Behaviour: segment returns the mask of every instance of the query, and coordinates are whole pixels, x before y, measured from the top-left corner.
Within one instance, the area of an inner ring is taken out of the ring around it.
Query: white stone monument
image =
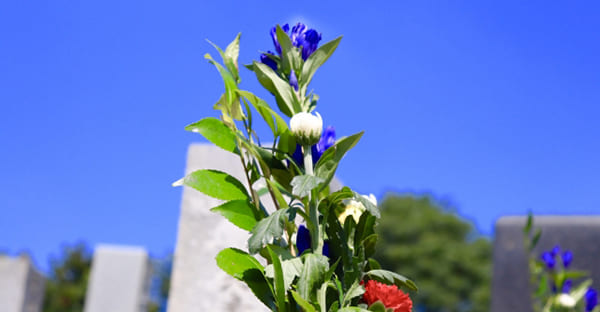
[[[95,249],[86,295],[84,312],[147,312],[147,307],[150,272],[150,264],[147,252],[143,248],[105,245],[100,245]]]
[[[0,256],[0,312],[37,312],[41,311],[44,296],[45,286],[45,278],[38,272],[33,267],[30,260],[27,256],[12,257],[4,256]]]
[[[173,264],[168,305],[168,312],[228,311],[269,311],[253,294],[244,283],[229,276],[218,268],[215,258],[218,252],[227,247],[234,247],[247,250],[248,233],[232,224],[221,215],[211,212],[210,208],[217,206],[222,202],[189,187],[184,187],[178,230],[178,234]],[[237,155],[230,153],[210,144],[192,144],[189,148],[187,157],[186,174],[201,169],[215,169],[229,173],[247,186],[242,165]]]

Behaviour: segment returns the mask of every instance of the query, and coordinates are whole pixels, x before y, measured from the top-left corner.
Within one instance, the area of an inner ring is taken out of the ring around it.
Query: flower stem
[[[311,242],[311,246],[315,254],[322,254],[323,241],[321,231],[320,232],[319,220],[316,201],[316,194],[309,194],[309,211],[308,211],[310,222]],[[313,168],[312,151],[310,145],[304,145],[303,148],[304,159],[305,175],[314,175]]]

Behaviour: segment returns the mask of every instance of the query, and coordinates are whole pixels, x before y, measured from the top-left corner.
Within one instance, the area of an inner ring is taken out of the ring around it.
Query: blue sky
[[[158,255],[174,247],[182,189],[169,186],[183,174],[187,146],[203,138],[183,130],[184,125],[216,113],[210,108],[224,89],[216,71],[202,57],[207,52],[215,54],[205,38],[224,46],[242,31],[241,63],[250,63],[262,51],[272,49],[268,31],[273,24],[302,21],[322,32],[325,41],[345,35],[335,55],[319,70],[312,85],[321,98],[318,109],[327,124],[335,126],[339,136],[367,130],[361,142],[346,158],[337,173],[346,184],[364,193],[375,193],[379,198],[389,191],[428,193],[450,203],[460,214],[472,220],[483,233],[491,235],[496,217],[508,214],[524,214],[529,210],[542,214],[600,214],[600,87],[600,8],[596,2],[501,1],[449,1],[329,2],[240,2],[229,7],[222,2],[178,1],[169,2],[87,1],[3,1],[0,18],[0,249],[13,254],[23,250],[31,252],[39,266],[47,268],[47,256],[58,251],[62,243],[84,240],[92,244],[103,243],[143,245]],[[242,86],[273,102],[249,71],[242,71]]]

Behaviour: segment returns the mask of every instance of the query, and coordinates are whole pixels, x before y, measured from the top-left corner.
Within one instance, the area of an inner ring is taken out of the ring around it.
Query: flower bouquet
[[[222,58],[222,64],[206,53],[205,58],[216,67],[225,85],[225,91],[213,107],[220,112],[220,118],[208,117],[187,126],[186,130],[199,133],[217,146],[238,156],[245,173],[246,185],[227,173],[215,170],[200,170],[193,172],[173,184],[187,186],[225,202],[211,210],[222,215],[235,225],[249,232],[248,251],[227,247],[216,256],[217,265],[228,274],[245,283],[261,302],[272,311],[361,311],[406,312],[412,310],[412,302],[404,290],[417,290],[416,285],[404,276],[385,270],[372,258],[377,240],[374,228],[380,215],[375,198],[359,194],[348,187],[332,191],[330,184],[344,155],[357,144],[363,132],[335,140],[335,129],[329,127],[324,130],[321,116],[316,111],[319,96],[307,89],[318,68],[322,66],[337,48],[341,37],[320,45],[321,34],[299,23],[291,28],[287,25],[273,27],[271,31],[275,52],[262,53],[259,60],[245,67],[255,74],[260,84],[274,96],[278,111],[261,98],[241,88],[238,62],[240,34],[224,50],[213,44]],[[268,145],[263,145],[253,127],[260,117],[268,126],[273,136]]]

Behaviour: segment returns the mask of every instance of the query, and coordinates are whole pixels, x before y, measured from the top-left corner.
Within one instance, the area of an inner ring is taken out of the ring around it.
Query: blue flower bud
[[[268,66],[274,70],[275,71],[277,71],[277,63],[272,59],[265,53],[262,53],[260,56],[260,62]],[[269,51],[268,53],[273,54],[273,53]]]
[[[596,290],[592,288],[588,288],[588,289],[584,296],[586,304],[585,307],[585,311],[587,312],[591,312],[597,306],[598,302],[598,295]]]
[[[293,87],[295,91],[298,91],[298,81],[295,73],[293,69],[290,74],[289,80],[289,84]]]
[[[563,252],[562,257],[563,264],[564,268],[568,268],[571,263],[573,259],[573,255],[571,251],[567,250]]]
[[[319,41],[321,40],[321,34],[319,34],[316,30],[312,29],[310,29],[306,33],[305,32],[302,52],[302,56],[305,61],[316,49],[317,49]]]
[[[555,261],[554,257],[551,252],[543,252],[541,256],[542,261],[545,263],[547,268],[549,269],[553,269],[555,265]]]
[[[310,249],[311,240],[310,233],[307,228],[303,225],[300,225],[298,229],[298,230],[296,238],[296,246],[298,250],[298,254],[301,255],[305,250]]]
[[[552,256],[553,257],[554,257],[559,254],[560,250],[560,246],[559,245],[555,245],[555,246],[550,252]]]
[[[301,47],[300,46],[304,40],[304,34],[306,30],[306,26],[302,23],[298,23],[294,26],[293,26],[291,31],[290,38],[293,45],[297,47]]]
[[[570,279],[566,279],[563,284],[562,289],[562,293],[569,293],[572,287],[573,281]]]

